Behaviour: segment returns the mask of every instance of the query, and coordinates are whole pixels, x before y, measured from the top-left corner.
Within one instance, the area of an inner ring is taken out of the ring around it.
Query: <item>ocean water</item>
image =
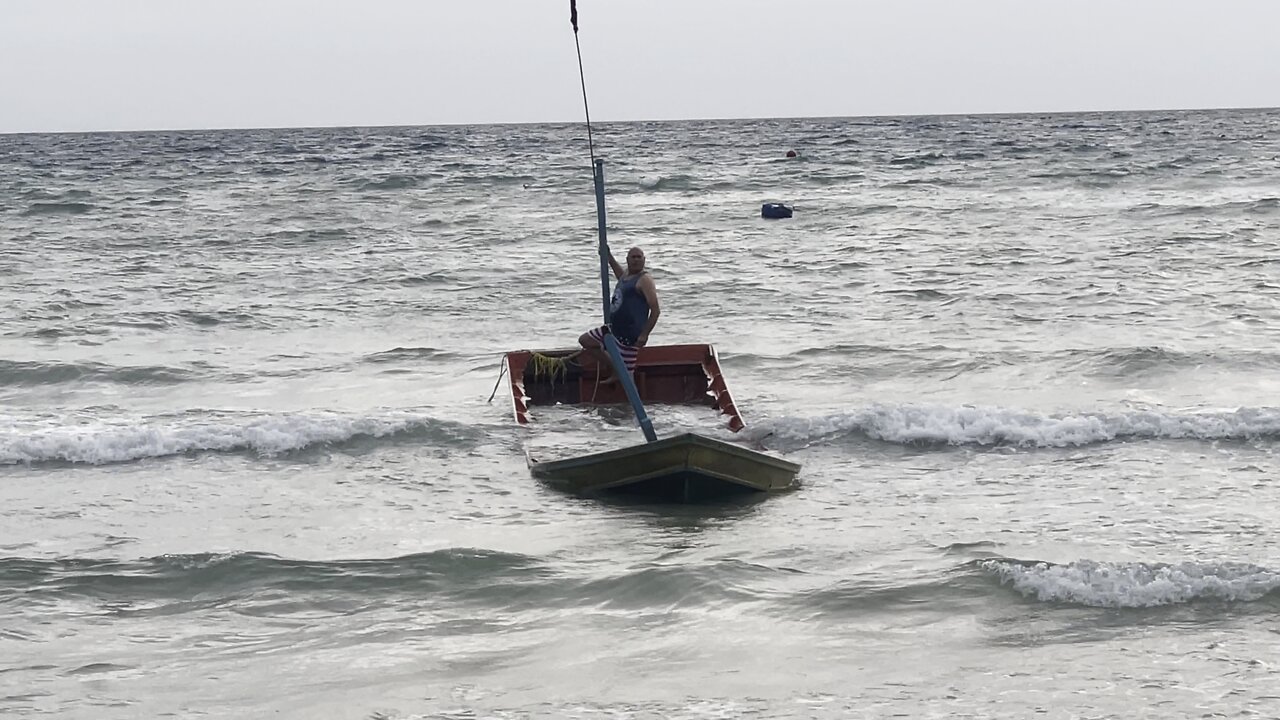
[[[998,116],[707,121],[597,125],[596,150],[605,160],[612,245],[645,247],[663,305],[653,343],[712,342],[748,426],[740,438],[804,464],[796,492],[731,504],[662,506],[568,496],[537,484],[524,466],[529,447],[573,452],[642,440],[621,409],[544,409],[532,427],[516,428],[500,377],[504,350],[567,347],[598,319],[600,300],[589,152],[582,125],[306,129],[0,136],[0,649],[0,713],[7,717],[590,718],[1176,718],[1280,716],[1280,399],[1280,110]],[[660,435],[687,428],[734,440],[715,418],[687,408],[653,408]],[[793,220],[762,221],[761,203],[793,203]]]

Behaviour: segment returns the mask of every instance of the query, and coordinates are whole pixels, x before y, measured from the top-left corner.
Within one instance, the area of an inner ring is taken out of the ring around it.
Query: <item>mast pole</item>
[[[600,258],[603,322],[607,327],[611,321],[611,298],[609,276],[610,268],[608,247],[604,182],[604,160],[595,157],[580,45],[578,38],[578,20],[576,0],[570,0],[571,18],[578,58],[590,152],[593,163],[593,179],[597,211],[599,254]],[[657,437],[639,395],[632,376],[626,367],[616,339],[610,331],[603,335],[603,344],[611,361],[615,374],[623,388],[635,414],[639,425],[648,442],[656,441]]]
[[[607,238],[606,208],[604,194],[604,159],[594,158],[593,177],[597,211],[600,267],[602,294],[602,311],[603,323],[607,326],[611,321],[611,299],[609,275],[610,269],[608,260],[610,253]]]

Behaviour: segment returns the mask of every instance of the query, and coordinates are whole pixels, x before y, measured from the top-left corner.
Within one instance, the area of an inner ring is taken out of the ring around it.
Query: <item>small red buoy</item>
[[[798,156],[797,152],[794,150],[788,150],[786,154],[787,159],[788,158],[794,158]]]

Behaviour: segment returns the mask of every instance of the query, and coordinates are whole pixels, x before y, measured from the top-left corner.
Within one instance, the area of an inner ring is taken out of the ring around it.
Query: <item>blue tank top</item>
[[[613,334],[622,342],[629,345],[634,345],[638,337],[643,331],[647,322],[650,309],[646,299],[636,286],[644,272],[619,281],[612,296],[611,305],[611,320],[610,327]]]

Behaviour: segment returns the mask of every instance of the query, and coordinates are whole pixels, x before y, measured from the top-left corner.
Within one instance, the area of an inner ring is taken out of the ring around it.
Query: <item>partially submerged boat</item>
[[[606,372],[587,354],[575,350],[510,352],[506,356],[515,421],[523,425],[530,423],[532,405],[630,405],[646,443],[568,458],[548,459],[527,455],[532,474],[554,486],[577,492],[630,491],[686,501],[714,498],[729,494],[786,490],[792,487],[800,465],[742,446],[687,431],[659,440],[644,405],[648,404],[705,405],[728,417],[729,430],[740,432],[745,425],[729,392],[713,348],[709,345],[644,346],[639,350],[634,373],[628,373],[616,338],[608,332],[601,341],[613,373]],[[610,290],[610,263],[619,268],[608,246],[603,159],[596,157],[588,111],[587,138],[592,161],[596,207],[603,325],[611,327],[613,309]],[[569,0],[576,46],[578,29],[576,0]],[[600,383],[601,375],[618,377],[617,383]],[[622,269],[616,269],[618,281],[625,281]],[[582,77],[584,107],[586,103],[586,83]],[[651,315],[645,333],[657,318]]]
[[[527,455],[531,474],[552,486],[575,493],[630,493],[688,502],[756,492],[777,492],[793,488],[800,466],[784,459],[732,443],[688,431],[642,444],[574,457],[558,459]],[[745,427],[720,368],[714,348],[706,344],[648,346],[641,349],[633,376],[636,393],[641,404],[703,406],[725,417],[728,429],[737,433]],[[627,404],[628,400],[624,383],[600,384],[600,368],[586,355],[573,350],[523,351],[507,352],[514,420],[524,426],[534,419],[533,407],[561,405],[580,406]]]

